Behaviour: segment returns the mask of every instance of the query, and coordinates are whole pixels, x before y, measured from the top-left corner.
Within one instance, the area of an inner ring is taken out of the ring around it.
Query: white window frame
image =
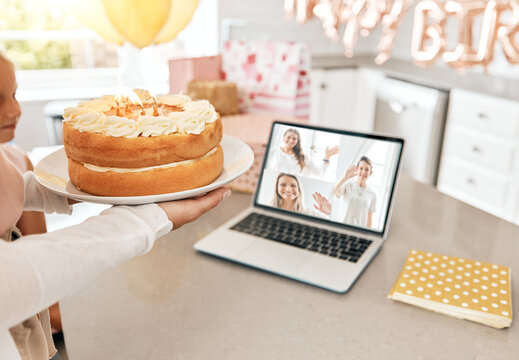
[[[62,99],[77,99],[97,97],[103,94],[113,93],[118,83],[118,77],[123,77],[120,70],[129,67],[135,69],[137,63],[154,71],[152,84],[140,83],[157,94],[169,92],[169,70],[167,64],[153,63],[147,66],[141,64],[151,61],[153,45],[140,51],[126,43],[118,49],[120,66],[113,68],[53,69],[49,70],[17,70],[18,89],[17,96],[20,102]],[[185,29],[180,34],[176,39],[184,44],[184,56],[189,57],[212,55],[219,53],[218,32],[218,0],[200,0],[198,7],[192,19]],[[31,40],[35,39],[50,40],[84,39],[87,57],[87,64],[93,65],[92,48],[89,41],[100,37],[91,29],[79,29],[77,30],[48,30],[0,31],[0,40]]]

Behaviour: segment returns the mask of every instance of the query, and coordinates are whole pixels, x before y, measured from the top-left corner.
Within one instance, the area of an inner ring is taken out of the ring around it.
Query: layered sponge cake
[[[217,178],[223,169],[223,151],[220,145],[222,137],[222,122],[214,108],[207,100],[193,101],[187,96],[178,94],[160,96],[155,99],[146,91],[138,90],[136,105],[127,99],[120,100],[110,95],[81,103],[76,107],[64,109],[63,136],[70,180],[78,189],[95,195],[108,196],[137,196],[161,194],[182,191],[200,187],[209,184]]]

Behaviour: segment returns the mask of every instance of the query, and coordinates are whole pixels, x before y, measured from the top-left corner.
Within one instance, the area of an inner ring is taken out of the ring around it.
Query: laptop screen
[[[263,164],[254,201],[256,206],[265,207],[312,218],[378,233],[383,233],[385,229],[403,146],[403,139],[320,128],[297,124],[275,122],[272,129]]]

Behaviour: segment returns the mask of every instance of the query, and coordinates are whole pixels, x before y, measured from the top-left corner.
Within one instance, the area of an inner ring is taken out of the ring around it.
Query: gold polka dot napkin
[[[415,250],[410,250],[403,269],[387,298],[411,304],[458,318],[470,320],[497,328],[511,327],[512,317],[511,292],[511,270],[507,267],[456,257],[442,255]]]

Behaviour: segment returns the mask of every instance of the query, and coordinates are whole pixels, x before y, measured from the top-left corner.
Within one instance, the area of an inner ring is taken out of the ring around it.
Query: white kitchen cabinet
[[[311,114],[310,119],[313,124],[348,130],[367,131],[373,131],[373,124],[377,84],[384,76],[382,72],[366,69],[349,68],[345,69],[313,69],[311,75]]]
[[[484,95],[461,90],[455,89],[451,92],[443,146],[438,185],[439,190],[445,193],[502,218],[519,224],[519,102]]]

